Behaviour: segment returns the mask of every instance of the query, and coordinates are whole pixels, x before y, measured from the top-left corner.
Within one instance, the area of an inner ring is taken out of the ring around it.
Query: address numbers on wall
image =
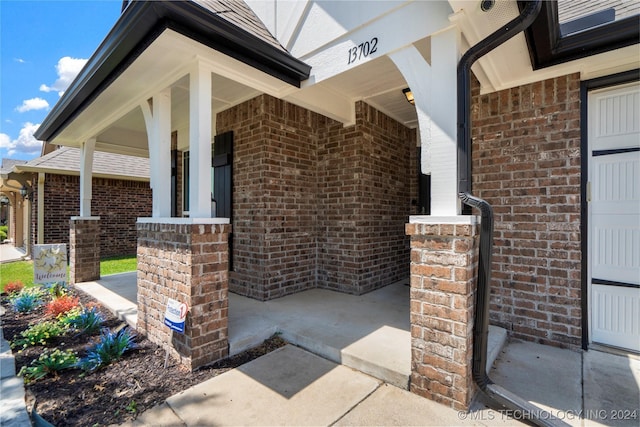
[[[353,47],[348,50],[348,65],[353,63],[369,56],[377,51],[378,37],[374,37],[369,41],[362,42],[358,45]]]

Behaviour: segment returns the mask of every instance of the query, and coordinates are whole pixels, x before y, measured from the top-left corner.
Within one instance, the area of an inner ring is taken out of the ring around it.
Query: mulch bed
[[[257,347],[210,366],[191,372],[171,358],[165,370],[165,350],[140,336],[136,340],[137,348],[129,351],[117,362],[89,373],[76,369],[62,371],[56,376],[49,376],[26,385],[28,407],[36,406],[37,413],[55,426],[104,426],[133,420],[141,413],[163,402],[170,396],[257,358],[286,344],[281,338],[274,336]],[[5,339],[11,342],[14,338],[31,325],[42,321],[46,318],[44,307],[27,314],[14,312],[4,293],[1,304],[7,309],[1,320]],[[82,357],[91,341],[86,337],[68,333],[47,347],[75,351]],[[16,372],[39,357],[45,347],[35,346],[21,351],[13,350],[16,361]],[[107,308],[97,305],[106,320],[103,326],[115,329],[123,325]],[[81,292],[72,289],[70,293],[79,297],[82,304],[98,304],[94,299]]]

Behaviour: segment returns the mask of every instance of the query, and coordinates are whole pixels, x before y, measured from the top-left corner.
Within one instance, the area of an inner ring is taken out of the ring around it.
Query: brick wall
[[[94,178],[92,192],[92,215],[100,217],[101,257],[109,257],[119,255],[131,255],[136,253],[136,218],[151,216],[152,197],[149,182],[143,182],[98,178]],[[69,217],[79,216],[79,191],[80,185],[78,176],[46,174],[45,183],[44,222],[45,226],[44,235],[44,243],[69,243]],[[36,244],[37,228],[37,191],[34,191],[32,225],[32,242]]]
[[[228,354],[228,238],[231,229],[230,225],[218,224],[164,223],[137,223],[138,235],[137,255],[138,259],[138,307],[137,328],[152,341],[165,347],[170,342],[169,352],[191,370],[225,358]],[[188,304],[189,312],[185,320],[185,333],[173,333],[163,323],[168,298]]]
[[[217,133],[234,130],[234,150],[233,261],[234,271],[231,275],[230,289],[238,293],[265,300],[315,287],[316,247],[316,175],[315,171],[316,141],[315,129],[323,118],[317,114],[269,96],[263,95],[217,115]]]
[[[474,87],[472,112],[473,130],[473,188],[475,193],[493,205],[496,218],[491,310],[491,323],[507,328],[516,337],[547,344],[577,348],[581,341],[581,302],[580,201],[580,127],[579,74],[573,74],[480,96],[478,85]]]
[[[472,376],[474,295],[478,260],[478,238],[479,228],[475,223],[475,217],[469,217],[469,224],[420,224],[412,223],[406,225],[406,233],[411,236],[411,291],[410,298],[411,344],[412,352],[410,386],[412,392],[456,409],[467,410],[476,392]]]
[[[407,277],[409,273],[409,243],[404,232],[404,226],[411,212],[411,199],[417,198],[417,193],[411,194],[412,185],[417,189],[415,163],[411,163],[411,151],[415,146],[415,133],[364,103],[359,101],[356,105],[356,125],[344,128],[339,124],[328,127],[320,132],[318,152],[319,211],[318,286],[357,294],[361,294]]]
[[[411,191],[416,174],[410,151],[415,145],[415,133],[361,102],[356,105],[358,124],[346,128],[340,123],[273,97],[262,95],[219,114],[217,118],[217,133],[234,130],[234,198],[233,271],[230,277],[230,290],[259,299],[270,299],[317,286],[360,294],[408,276],[408,241],[404,235],[404,226],[410,213]]]
[[[100,220],[97,218],[77,218],[68,220],[69,228],[69,256],[70,284],[78,283],[88,281],[96,280],[100,278]]]

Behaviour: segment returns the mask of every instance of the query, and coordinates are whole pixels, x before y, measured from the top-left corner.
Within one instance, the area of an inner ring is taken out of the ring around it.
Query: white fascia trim
[[[419,215],[413,215],[409,217],[409,224],[416,224],[439,225],[445,224],[448,225],[475,225],[481,222],[479,216],[469,215],[441,216]]]
[[[166,217],[162,218],[146,217],[137,217],[137,223],[144,224],[155,223],[159,224],[182,225],[184,224],[189,225],[201,225],[230,224],[230,218],[188,218]]]

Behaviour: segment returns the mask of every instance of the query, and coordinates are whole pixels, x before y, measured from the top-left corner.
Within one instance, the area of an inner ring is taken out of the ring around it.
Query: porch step
[[[410,336],[409,332],[390,327],[382,327],[357,341],[341,349],[327,345],[325,340],[319,340],[296,333],[292,333],[285,330],[281,331],[284,339],[310,352],[342,365],[346,366],[403,389],[408,389],[410,373]]]

